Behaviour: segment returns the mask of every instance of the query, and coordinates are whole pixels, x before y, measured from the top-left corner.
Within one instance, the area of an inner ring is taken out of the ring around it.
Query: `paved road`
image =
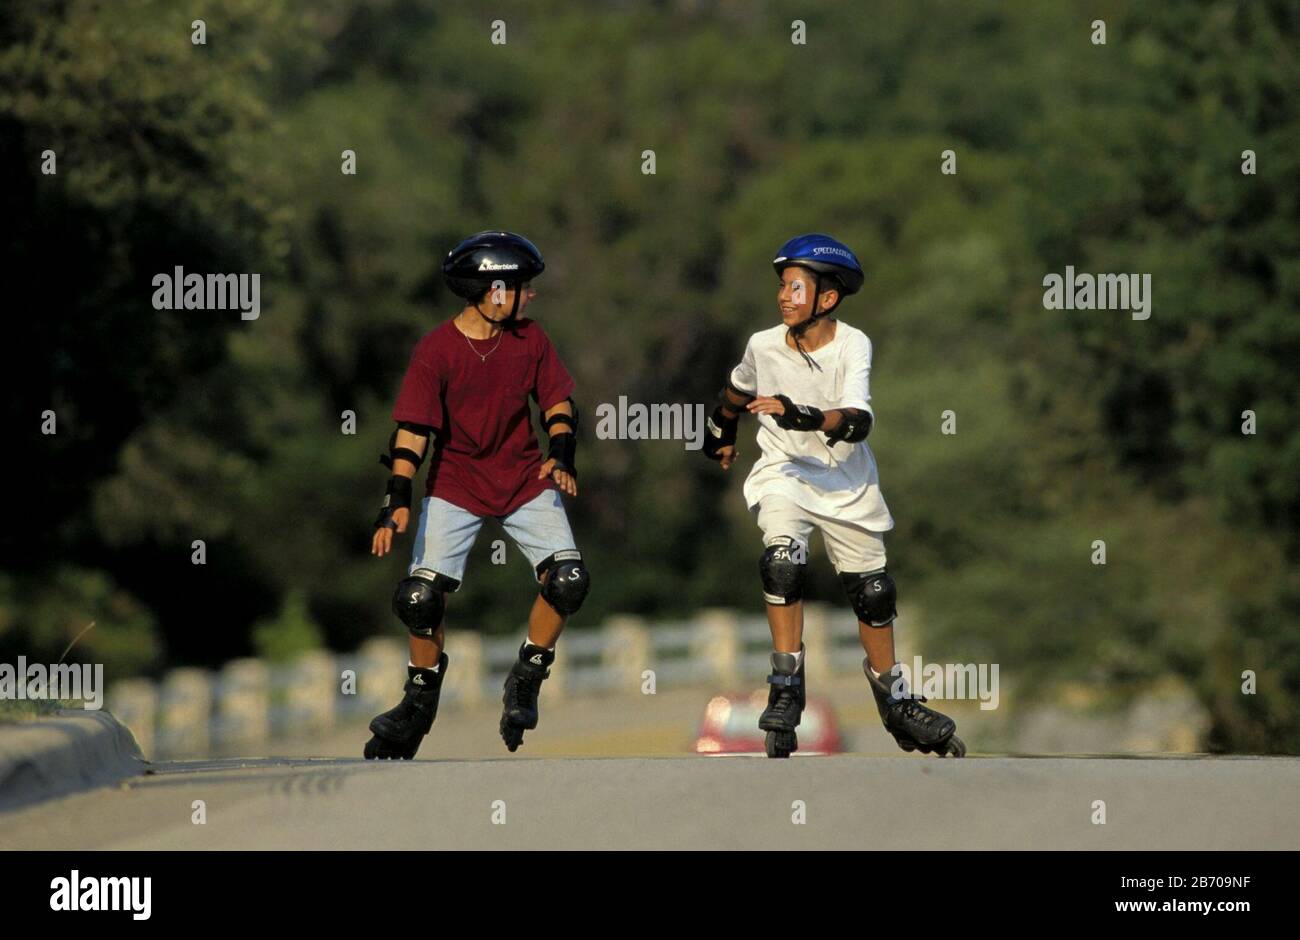
[[[968,848],[1135,849],[1300,849],[1300,760],[1291,758],[1032,758],[976,757],[958,761],[919,757],[849,755],[773,761],[762,758],[531,758],[516,756],[474,760],[432,760],[375,764],[351,758],[196,761],[158,764],[155,772],[115,789],[97,790],[0,815],[0,849],[175,849],[718,848],[959,849]],[[1106,825],[1093,824],[1095,800],[1105,800]],[[191,821],[196,799],[206,806],[206,824]],[[807,822],[794,824],[799,800]]]

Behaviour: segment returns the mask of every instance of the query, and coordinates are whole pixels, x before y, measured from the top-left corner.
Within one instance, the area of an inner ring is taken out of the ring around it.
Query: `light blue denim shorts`
[[[437,497],[425,497],[423,501],[408,574],[414,576],[418,572],[440,574],[459,583],[463,578],[467,557],[486,518]],[[548,561],[580,560],[559,491],[548,489],[500,520],[504,529],[540,575],[539,566]]]

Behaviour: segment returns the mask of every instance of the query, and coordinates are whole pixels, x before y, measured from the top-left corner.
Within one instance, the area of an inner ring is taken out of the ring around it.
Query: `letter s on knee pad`
[[[576,552],[557,553],[538,566],[542,573],[551,572],[540,589],[540,595],[555,611],[563,616],[569,616],[580,609],[590,588],[590,576],[581,559],[581,555]],[[565,556],[562,561],[559,556]]]
[[[876,572],[862,573],[841,573],[840,577],[859,621],[874,627],[885,627],[896,619],[896,585],[885,569]]]
[[[806,568],[803,546],[791,536],[781,536],[765,549],[760,561],[760,571],[765,601],[770,605],[785,606],[801,601]]]
[[[392,601],[392,608],[395,614],[407,627],[413,636],[429,637],[433,635],[442,622],[445,609],[444,592],[458,590],[459,581],[440,574],[426,575],[417,574],[408,577],[399,582]]]

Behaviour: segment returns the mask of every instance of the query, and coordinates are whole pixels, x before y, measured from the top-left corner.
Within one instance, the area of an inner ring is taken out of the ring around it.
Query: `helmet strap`
[[[483,319],[504,329],[508,329],[516,324],[520,295],[522,291],[522,285],[514,285],[514,297],[509,315],[499,319],[494,319],[483,312],[480,306],[481,300],[475,302],[474,307]]]
[[[788,332],[795,342],[796,348],[811,370],[815,369],[816,363],[802,346],[801,340],[804,333],[824,315],[818,309],[821,292],[821,276],[816,272],[809,271],[813,274],[814,290],[812,301],[812,313],[808,318],[788,328]],[[830,313],[829,309],[826,313]]]

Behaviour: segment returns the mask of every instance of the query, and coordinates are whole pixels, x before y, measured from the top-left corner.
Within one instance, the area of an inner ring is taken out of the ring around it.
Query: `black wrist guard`
[[[826,434],[828,443],[834,444],[843,441],[855,443],[866,439],[873,425],[873,420],[870,413],[856,409],[842,410],[840,421],[837,426]]]
[[[784,414],[773,416],[776,424],[783,429],[808,432],[820,430],[825,418],[824,413],[816,407],[795,404],[785,395],[775,395],[776,399],[781,402],[784,408]]]
[[[552,469],[565,471],[576,478],[576,436],[568,431],[562,431],[550,437],[547,459],[554,459],[556,463]]]
[[[400,508],[410,508],[412,500],[412,478],[394,475],[389,480],[384,500],[374,524],[375,528],[385,527],[396,530],[396,524],[392,519],[393,512]]]
[[[702,447],[703,455],[712,460],[720,460],[720,451],[723,447],[734,446],[736,442],[739,419],[738,414],[729,417],[724,414],[722,405],[718,405],[707,420],[706,425],[706,432]]]

